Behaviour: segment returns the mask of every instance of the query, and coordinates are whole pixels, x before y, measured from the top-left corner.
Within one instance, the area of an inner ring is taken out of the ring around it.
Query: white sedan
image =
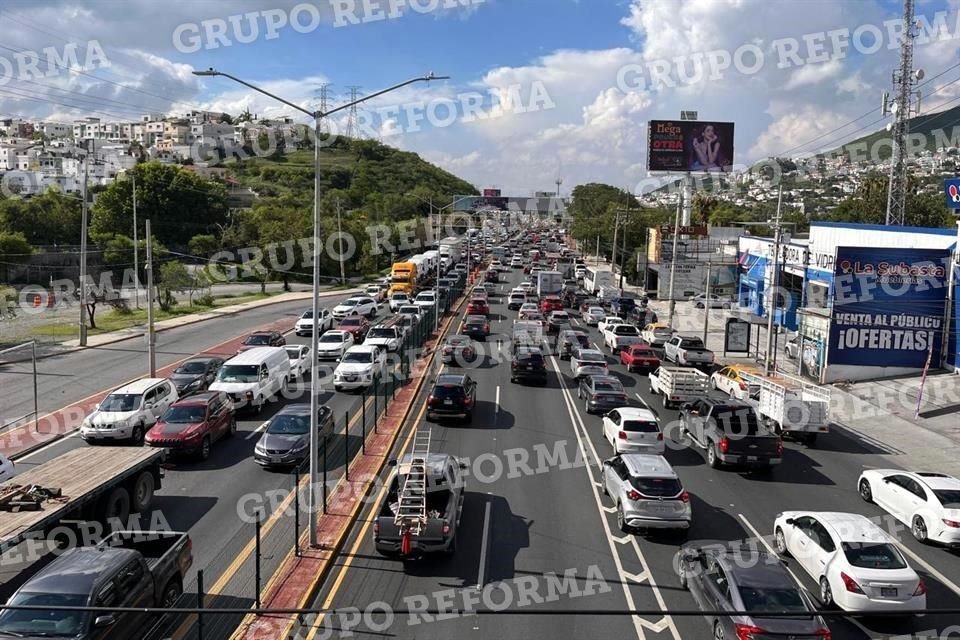
[[[318,360],[335,360],[341,358],[346,351],[354,344],[354,340],[353,336],[350,332],[341,330],[332,330],[327,332],[319,338],[318,345],[317,356]]]
[[[960,480],[944,474],[921,472],[916,473],[890,469],[871,469],[863,472],[858,479],[858,491],[862,499],[876,504],[902,522],[910,527],[913,535],[920,542],[932,541],[952,546],[960,545]]]
[[[774,524],[774,540],[777,552],[782,556],[791,555],[819,586],[820,599],[826,609],[835,605],[848,612],[866,612],[878,610],[922,610],[926,608],[926,585],[908,564],[893,538],[866,517],[858,514],[829,512],[788,511],[777,515]]]
[[[589,326],[596,326],[605,319],[606,315],[604,309],[601,307],[594,306],[589,308],[583,312],[581,320],[585,324]]]
[[[310,348],[305,345],[288,345],[283,348],[286,350],[290,364],[290,372],[288,377],[292,380],[304,377],[306,373],[311,371],[312,361]]]
[[[617,325],[622,324],[629,324],[621,318],[617,316],[605,316],[604,319],[599,321],[597,325],[598,329],[601,333],[605,332],[607,328]]]
[[[626,453],[647,453],[660,454],[664,453],[665,445],[662,432],[656,416],[650,409],[634,407],[621,407],[608,412],[603,418],[603,435],[613,447],[615,454]]]

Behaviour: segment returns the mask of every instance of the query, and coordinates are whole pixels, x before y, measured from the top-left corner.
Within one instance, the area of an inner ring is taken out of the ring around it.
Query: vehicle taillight
[[[436,397],[432,395],[428,397],[428,401],[427,402],[428,406],[432,406],[436,401]]]
[[[658,432],[657,434],[657,438],[655,438],[659,441],[661,441],[665,438],[663,438],[663,434],[662,432]]]
[[[627,493],[627,497],[631,500],[635,501],[640,500],[642,496],[641,495],[638,491],[632,489]]]
[[[841,571],[840,576],[842,580],[847,591],[853,593],[863,594],[862,590],[858,583],[852,578]]]
[[[680,496],[679,500],[687,504],[690,500],[690,497],[688,492],[684,491]]]
[[[471,404],[473,400],[471,397],[468,396],[464,398],[463,402],[467,405]]]
[[[784,452],[784,448],[783,441],[779,440],[777,444],[777,454],[778,456],[782,456]]]
[[[485,322],[484,329],[487,332],[489,332],[489,324],[486,324]]]
[[[956,528],[960,528],[960,522],[955,521],[947,519],[943,519],[942,521],[945,526]]]
[[[728,452],[730,443],[728,437],[722,437],[719,443],[719,451],[724,454]]]
[[[618,439],[623,440],[627,440],[627,435],[625,431],[619,431],[618,435]]]
[[[451,530],[450,524],[446,522],[445,521],[442,527],[442,534],[443,536],[447,536],[450,534]]]
[[[379,521],[374,520],[373,532],[375,536],[379,535],[380,531]]]
[[[745,383],[741,382],[739,384],[739,388],[744,391],[746,391],[748,387],[747,386]]]
[[[919,581],[917,586],[912,596],[917,596],[924,595],[928,592],[924,582],[922,578]]]
[[[830,630],[826,629],[819,629],[813,633],[814,635],[821,640],[832,640],[832,634]]]
[[[756,636],[761,636],[767,633],[765,629],[753,625],[739,624],[735,624],[735,631],[737,640],[754,640]]]

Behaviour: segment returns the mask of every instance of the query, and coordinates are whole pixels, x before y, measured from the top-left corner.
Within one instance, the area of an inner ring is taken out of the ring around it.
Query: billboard
[[[833,310],[829,338],[828,364],[884,367],[923,368],[928,356],[932,351],[932,362],[939,363],[942,343],[948,280],[949,250],[928,249],[838,247],[834,261]]]
[[[680,121],[650,120],[648,124],[648,159],[647,170],[652,171],[689,172],[728,172],[732,170],[734,151],[734,122]]]
[[[960,178],[953,178],[944,180],[944,185],[947,207],[954,210],[960,209]]]

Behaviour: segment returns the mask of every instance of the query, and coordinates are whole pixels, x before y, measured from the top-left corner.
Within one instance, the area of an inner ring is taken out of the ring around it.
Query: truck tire
[[[662,402],[663,406],[666,410],[670,408],[670,403],[668,399],[666,394],[664,394],[662,398]]]
[[[115,487],[103,498],[99,506],[99,519],[105,523],[112,519],[117,519],[123,522],[127,521],[129,517],[131,504],[130,495],[126,488],[122,487]]]
[[[174,606],[183,592],[180,576],[174,576],[165,586],[163,590],[160,606],[164,608],[170,608]]]
[[[711,443],[708,447],[707,452],[707,462],[710,467],[714,469],[721,468],[722,464],[717,454],[715,445]]]
[[[146,470],[141,473],[133,482],[129,491],[130,499],[130,510],[134,513],[142,513],[147,511],[151,505],[155,489],[155,479],[152,471]]]

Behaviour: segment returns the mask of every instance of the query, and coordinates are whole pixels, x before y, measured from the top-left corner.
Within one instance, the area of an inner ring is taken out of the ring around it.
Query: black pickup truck
[[[783,454],[782,440],[763,426],[755,408],[744,402],[729,400],[700,399],[682,406],[680,416],[682,441],[701,452],[711,468],[719,468],[725,464],[745,466],[768,470],[781,463]]]

